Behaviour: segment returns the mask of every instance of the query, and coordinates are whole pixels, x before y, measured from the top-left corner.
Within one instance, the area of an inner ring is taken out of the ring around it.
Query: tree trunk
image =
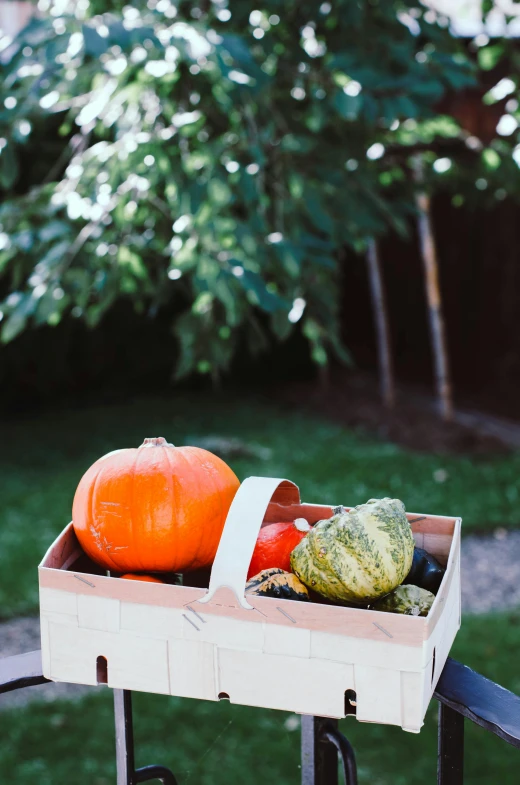
[[[442,418],[446,421],[450,421],[453,416],[452,390],[447,350],[441,296],[439,284],[438,262],[433,233],[430,198],[424,188],[423,160],[417,155],[413,161],[413,167],[415,180],[419,187],[416,197],[416,201],[418,209],[418,229],[421,254],[424,266],[426,295],[429,313],[429,322],[434,364],[435,377],[439,407]]]
[[[392,408],[395,401],[395,387],[387,307],[379,255],[376,241],[372,237],[369,241],[367,253],[367,264],[376,331],[380,387],[383,403],[388,408]]]

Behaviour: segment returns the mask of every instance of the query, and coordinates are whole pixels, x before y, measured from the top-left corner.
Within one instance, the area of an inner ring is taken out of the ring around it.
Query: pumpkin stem
[[[150,438],[145,438],[142,446],[148,445],[155,446],[165,446],[172,447],[175,445],[168,443],[164,437],[148,437]]]

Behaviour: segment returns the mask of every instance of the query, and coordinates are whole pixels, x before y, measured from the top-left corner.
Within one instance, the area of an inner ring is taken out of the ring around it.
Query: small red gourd
[[[161,572],[186,572],[209,567],[214,559],[230,505],[241,483],[224,461],[206,450],[195,447],[175,447],[159,437],[146,439],[139,448],[117,450],[106,455],[94,463],[80,481],[73,501],[73,524],[76,535],[82,548],[92,560],[109,570],[122,573]]]
[[[283,522],[269,524],[261,528],[257,540],[250,564],[247,577],[248,579],[269,568],[279,568],[287,572],[291,572],[290,557],[292,551],[312,528],[304,518],[299,518],[292,522]]]

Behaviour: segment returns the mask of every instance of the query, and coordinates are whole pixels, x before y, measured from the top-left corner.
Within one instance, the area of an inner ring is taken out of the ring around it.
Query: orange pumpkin
[[[147,438],[138,449],[122,449],[109,453],[94,463],[80,481],[73,501],[73,525],[81,546],[92,560],[108,569],[119,572],[182,572],[209,567],[213,562],[230,505],[239,486],[239,481],[233,472],[220,458],[205,450],[194,447],[175,447],[162,438]]]
[[[121,576],[121,579],[133,580],[138,581],[158,583],[164,583],[160,579],[147,575],[140,575],[127,573],[127,574]]]

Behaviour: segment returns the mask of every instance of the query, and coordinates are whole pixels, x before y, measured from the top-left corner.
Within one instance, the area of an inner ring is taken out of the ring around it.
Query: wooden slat
[[[258,623],[267,622],[280,625],[292,624],[289,618],[279,611],[280,607],[302,627],[329,632],[343,632],[353,637],[366,637],[371,640],[386,640],[403,645],[420,646],[424,637],[425,619],[321,604],[300,602],[248,595],[252,605],[258,613],[240,607],[233,593],[222,588],[210,603],[195,606],[198,612]],[[52,588],[58,586],[63,590],[84,594],[155,606],[181,608],[194,603],[206,593],[204,589],[129,581],[101,576],[83,576],[40,568],[40,585]],[[90,586],[77,578],[82,577],[97,584]],[[380,626],[387,632],[381,632]]]
[[[400,677],[401,685],[401,725],[405,731],[418,733],[423,724],[425,709],[424,702],[421,698],[423,692],[431,670],[431,666],[429,663],[425,670],[418,672],[409,672],[401,669]]]
[[[165,639],[181,638],[183,616],[182,610],[168,607],[125,602],[121,602],[120,624],[122,629],[140,637]]]
[[[78,541],[71,522],[65,528],[47,551],[41,562],[40,566],[52,569],[66,569],[66,564],[70,563],[70,559],[83,553]]]
[[[356,664],[354,668],[357,707],[356,708],[356,718],[360,721],[376,722],[386,724],[401,725],[401,694],[400,671],[383,667],[372,667],[360,664]]]
[[[311,524],[332,517],[334,507],[330,505],[304,503],[287,505],[271,502],[268,508],[264,519],[264,523],[292,521],[299,517],[306,518]],[[431,534],[452,536],[454,529],[456,518],[443,516],[427,515],[420,513],[407,513],[407,517],[410,522],[413,534]],[[345,510],[352,509],[346,505]]]
[[[230,702],[332,717],[344,717],[344,694],[347,689],[353,689],[354,679],[353,669],[350,665],[334,662],[315,661],[305,658],[237,651],[228,649],[218,649],[219,677],[219,690],[229,694]]]
[[[432,533],[423,533],[423,547],[427,552],[435,557],[442,565],[446,566],[450,552],[453,538],[452,535]]]
[[[276,522],[290,522],[300,518],[305,518],[309,523],[313,524],[321,520],[327,519],[331,517],[333,513],[333,509],[331,506],[323,505],[304,504],[282,505],[272,502],[268,506],[263,525]]]
[[[411,524],[413,533],[429,533],[453,535],[455,524],[458,519],[449,517],[442,516],[426,515],[418,513],[407,513],[407,517]]]
[[[264,624],[257,621],[258,614],[250,611],[248,621],[228,618],[224,616],[204,613],[205,606],[196,605],[186,609],[182,621],[181,637],[185,640],[193,640],[207,642],[222,647],[244,650],[262,651],[264,646]]]
[[[300,495],[298,487],[293,483],[287,480],[280,484],[273,494],[272,499],[275,502],[282,505],[300,504]]]
[[[311,631],[311,656],[315,658],[350,663],[361,663],[367,666],[383,666],[398,670],[415,672],[422,671],[423,665],[421,647],[400,645],[381,634],[379,640],[371,640],[327,632]]]
[[[182,608],[186,603],[195,601],[206,594],[206,589],[201,588],[125,580],[118,578],[86,573],[63,571],[40,567],[39,572],[40,587],[60,590],[77,594],[114,599],[130,602],[161,606]]]
[[[149,640],[124,632],[115,633],[90,629],[74,628],[51,622],[49,626],[50,652],[50,675],[53,680],[92,685],[97,684],[97,671],[96,664],[98,656],[103,656],[107,659],[108,686],[115,688],[121,688],[165,694],[169,694],[169,682],[167,642],[163,640]]]
[[[309,658],[311,655],[311,630],[292,624],[289,626],[266,624],[264,630],[264,644],[263,649],[264,653],[287,656]]]
[[[430,638],[440,617],[445,611],[447,606],[455,603],[460,608],[460,590],[458,583],[456,587],[457,596],[451,596],[452,584],[455,576],[460,573],[460,519],[455,524],[454,534],[446,572],[438,592],[434,603],[427,618],[427,625],[425,631],[425,637]]]
[[[104,597],[90,596],[81,593],[78,597],[78,619],[79,627],[104,631],[118,633],[120,629],[120,601]]]
[[[48,588],[40,586],[40,610],[46,613],[52,613],[67,616],[72,616],[77,619],[78,608],[77,607],[77,598],[76,594],[62,589]]]
[[[448,559],[453,539],[452,535],[444,534],[414,532],[413,535],[416,546],[425,550],[432,555],[444,566],[446,566]]]
[[[372,641],[382,641],[400,645],[421,647],[423,641],[426,618],[416,617],[328,605],[277,599],[265,597],[253,597],[249,595],[252,604],[270,624],[285,625],[294,623],[307,629],[346,635],[355,638],[365,638]],[[286,612],[295,622],[291,622],[278,608]]]
[[[182,697],[188,697],[215,701],[218,700],[218,691],[216,664],[216,648],[213,644],[202,641],[188,641],[180,639],[168,641],[168,653],[170,694]]]

